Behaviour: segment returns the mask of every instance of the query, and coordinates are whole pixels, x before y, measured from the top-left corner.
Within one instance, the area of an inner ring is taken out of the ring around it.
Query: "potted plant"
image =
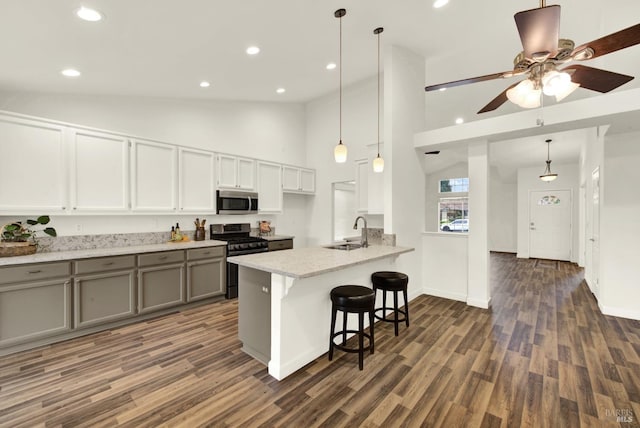
[[[56,230],[50,226],[36,231],[35,226],[42,225],[47,225],[50,221],[49,216],[41,216],[36,219],[27,219],[25,223],[18,221],[6,224],[0,230],[0,256],[13,256],[34,254],[37,249],[37,233],[41,231],[48,235],[53,237],[57,236]]]

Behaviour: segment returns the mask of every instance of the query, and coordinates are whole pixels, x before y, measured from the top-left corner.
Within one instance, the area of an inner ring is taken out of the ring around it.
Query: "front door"
[[[572,224],[571,219],[572,203],[570,190],[551,190],[547,191],[530,191],[529,215],[529,242],[530,246],[529,257],[547,259],[568,261],[571,259],[572,235]]]

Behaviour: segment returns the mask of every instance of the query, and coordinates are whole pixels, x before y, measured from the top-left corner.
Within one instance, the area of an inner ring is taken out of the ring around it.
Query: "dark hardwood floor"
[[[376,323],[376,353],[366,356],[364,371],[357,370],[357,355],[337,352],[332,363],[323,356],[280,383],[268,375],[265,367],[241,352],[237,334],[237,302],[224,301],[148,321],[0,358],[0,427],[60,426],[185,426],[384,427],[407,426],[485,427],[640,426],[640,322],[602,316],[577,267],[571,263],[516,259],[512,254],[492,253],[492,310],[483,310],[441,298],[422,295],[410,303],[412,325],[394,338],[392,323]]]

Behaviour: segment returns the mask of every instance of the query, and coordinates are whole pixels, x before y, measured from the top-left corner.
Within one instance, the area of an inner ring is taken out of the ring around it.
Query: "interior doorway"
[[[571,260],[572,239],[572,199],[571,190],[547,190],[543,191],[530,191],[529,206],[529,257],[536,258],[569,261]]]
[[[357,234],[353,229],[353,222],[356,215],[356,187],[354,181],[346,181],[344,182],[335,182],[332,187],[333,207],[333,241],[340,241],[346,238]]]
[[[599,218],[600,210],[600,179],[599,168],[596,168],[592,173],[592,217],[590,234],[591,254],[590,284],[588,284],[592,292],[596,298],[599,298],[599,236],[600,222]]]

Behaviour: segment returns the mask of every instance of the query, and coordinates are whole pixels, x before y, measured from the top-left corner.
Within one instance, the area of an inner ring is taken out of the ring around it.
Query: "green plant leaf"
[[[50,221],[50,217],[46,215],[45,215],[38,217],[37,222],[44,225],[49,223]]]
[[[5,231],[10,232],[12,232],[20,229],[20,226],[16,224],[10,224],[5,226]]]
[[[27,222],[27,224],[31,225],[35,225],[39,224],[38,221],[32,219],[28,219]]]
[[[50,236],[55,237],[57,236],[57,233],[55,229],[50,227],[48,227],[44,229],[43,232]]]

